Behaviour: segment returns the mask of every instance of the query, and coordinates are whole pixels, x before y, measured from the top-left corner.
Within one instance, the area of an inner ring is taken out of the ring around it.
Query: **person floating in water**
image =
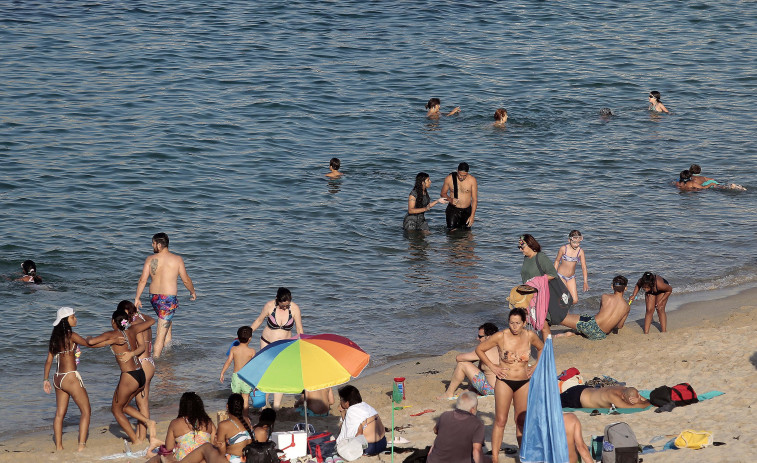
[[[340,166],[341,164],[338,158],[335,157],[330,160],[329,164],[330,172],[324,175],[327,177],[332,178],[338,178],[342,177],[343,173],[339,172]]]
[[[494,115],[494,119],[495,121],[493,125],[497,127],[505,127],[505,124],[508,118],[508,114],[506,109],[502,108],[499,108],[495,111]]]
[[[441,192],[441,197],[446,198],[449,203],[446,209],[446,214],[447,228],[451,231],[460,228],[469,228],[473,225],[477,208],[477,181],[473,176],[469,174],[469,165],[463,162],[458,165],[457,171],[450,174],[445,178]]]
[[[425,107],[428,111],[426,117],[430,119],[438,119],[440,115],[440,98],[431,98],[427,103]],[[451,116],[460,113],[460,107],[458,106],[453,109],[450,113],[446,114],[446,116]]]
[[[25,260],[21,265],[23,276],[15,281],[21,281],[29,283],[40,284],[42,283],[42,279],[37,275],[37,271],[35,262],[31,260]]]
[[[615,115],[610,108],[604,107],[599,110],[599,114],[600,116],[603,120],[607,120],[614,116]]]
[[[659,91],[650,91],[648,96],[649,100],[649,110],[651,111],[669,113],[667,109],[661,101],[661,95]]]
[[[712,188],[719,189],[746,191],[746,188],[737,184],[721,184],[711,179],[707,179],[706,177],[702,177],[701,183],[694,179],[697,177],[692,176],[691,170],[682,170],[679,176],[679,181],[674,183],[680,190],[685,191],[699,190]]]
[[[704,188],[729,189],[733,190],[746,191],[746,188],[740,185],[734,183],[728,184],[723,184],[713,179],[701,175],[701,167],[697,164],[692,164],[689,169],[688,169],[691,175],[691,181],[699,185]]]
[[[187,273],[182,257],[168,251],[169,241],[168,236],[164,233],[156,233],[152,239],[153,255],[146,258],[141,276],[139,280],[134,303],[137,309],[141,308],[140,298],[149,278],[151,280],[149,290],[151,304],[158,318],[159,318],[153,353],[154,358],[159,358],[165,345],[171,342],[172,334],[172,320],[178,307],[177,289],[177,278],[180,278],[190,293],[190,301],[196,300],[196,293],[192,282]]]

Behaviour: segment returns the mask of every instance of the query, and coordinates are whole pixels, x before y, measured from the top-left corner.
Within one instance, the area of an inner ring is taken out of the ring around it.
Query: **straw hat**
[[[519,285],[512,289],[508,298],[507,299],[510,309],[517,307],[524,308],[529,308],[531,300],[537,291],[536,288],[526,285]]]

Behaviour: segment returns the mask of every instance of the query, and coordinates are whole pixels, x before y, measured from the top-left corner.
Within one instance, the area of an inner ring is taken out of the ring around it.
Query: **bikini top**
[[[288,319],[283,325],[279,325],[277,321],[275,316],[278,306],[275,306],[272,312],[267,318],[267,325],[270,329],[275,330],[279,329],[287,331],[291,331],[294,326],[294,320],[291,311],[291,306],[288,310]]]
[[[524,362],[528,362],[530,358],[530,350],[519,353],[515,352],[507,351],[502,352],[501,359],[503,362],[508,363]]]
[[[126,354],[128,352],[116,353],[111,344],[110,349],[114,356],[116,356],[118,362],[123,363],[129,362],[127,360],[123,361],[118,358]],[[126,343],[129,353],[132,349],[128,337],[124,331],[121,331]],[[141,365],[136,357],[132,357],[132,359],[136,365],[137,369],[141,369]]]
[[[253,440],[247,430],[240,430],[239,426],[232,420],[230,419],[231,422],[240,432],[231,437],[227,441],[229,445],[233,445],[237,443],[242,442],[249,440]]]
[[[75,364],[78,366],[80,362],[81,351],[78,345],[74,343],[72,347],[68,350],[56,353],[54,356],[55,360],[56,358],[57,366],[56,370],[59,370],[60,360],[60,356],[64,354],[70,353],[74,353],[75,359]]]
[[[566,250],[563,254],[562,256],[562,260],[568,262],[580,262],[581,258],[580,259],[581,250],[580,246],[577,248],[578,252],[575,258],[567,255],[567,252],[568,246],[566,246]]]

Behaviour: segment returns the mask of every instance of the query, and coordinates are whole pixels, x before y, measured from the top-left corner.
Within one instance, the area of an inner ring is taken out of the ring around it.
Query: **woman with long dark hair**
[[[160,447],[159,453],[168,454],[168,460],[179,461],[204,444],[212,442],[216,432],[215,426],[205,410],[202,399],[194,392],[185,392],[180,399],[178,415],[169,425],[166,435],[165,445]],[[159,454],[149,461],[155,463],[164,461]]]
[[[87,338],[87,344],[91,347],[101,347],[109,345],[121,371],[119,382],[114,393],[111,410],[116,420],[127,435],[130,441],[136,444],[141,443],[145,438],[139,438],[126,415],[128,415],[143,423],[147,428],[152,442],[156,439],[155,421],[151,420],[135,408],[130,405],[131,400],[143,392],[146,382],[146,376],[137,357],[145,351],[146,346],[140,342],[141,338],[137,335],[154,324],[154,319],[148,317],[149,321],[131,324],[129,315],[124,310],[116,310],[112,315],[111,323],[113,330],[104,333],[94,338]]]
[[[425,212],[429,211],[433,206],[439,203],[444,204],[448,202],[445,199],[441,198],[431,202],[430,197],[427,191],[431,184],[430,176],[425,172],[421,172],[416,175],[415,184],[408,197],[407,209],[407,213],[403,221],[403,229],[409,231],[415,230],[428,231],[429,228],[425,218]]]
[[[78,450],[83,450],[86,445],[91,414],[90,402],[80,374],[77,370],[80,352],[79,345],[87,345],[86,340],[71,330],[78,324],[73,308],[63,307],[58,309],[49,343],[48,353],[44,368],[44,376],[43,389],[48,395],[55,388],[57,407],[53,425],[56,450],[63,450],[62,439],[62,431],[63,421],[66,414],[70,398],[72,398],[80,410]],[[53,360],[58,360],[51,388],[49,376]]]
[[[229,462],[234,463],[242,463],[242,452],[245,446],[253,440],[253,434],[248,416],[244,416],[244,403],[243,398],[240,394],[234,393],[229,396],[227,403],[227,409],[229,414],[229,418],[219,423],[217,432],[215,445],[221,453],[225,455]]]
[[[23,276],[17,280],[29,283],[39,284],[43,283],[41,277],[37,275],[37,271],[35,262],[31,260],[25,260],[21,265]]]
[[[629,305],[634,301],[639,291],[644,289],[645,293],[646,312],[644,322],[644,334],[648,334],[653,318],[655,310],[657,311],[661,332],[666,332],[667,320],[665,309],[668,299],[672,292],[673,288],[666,279],[651,272],[645,272],[638,281],[629,300]]]

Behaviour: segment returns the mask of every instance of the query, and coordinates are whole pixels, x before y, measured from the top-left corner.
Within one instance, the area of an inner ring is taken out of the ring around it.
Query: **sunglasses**
[[[478,335],[478,339],[481,339],[486,337],[486,335]]]

